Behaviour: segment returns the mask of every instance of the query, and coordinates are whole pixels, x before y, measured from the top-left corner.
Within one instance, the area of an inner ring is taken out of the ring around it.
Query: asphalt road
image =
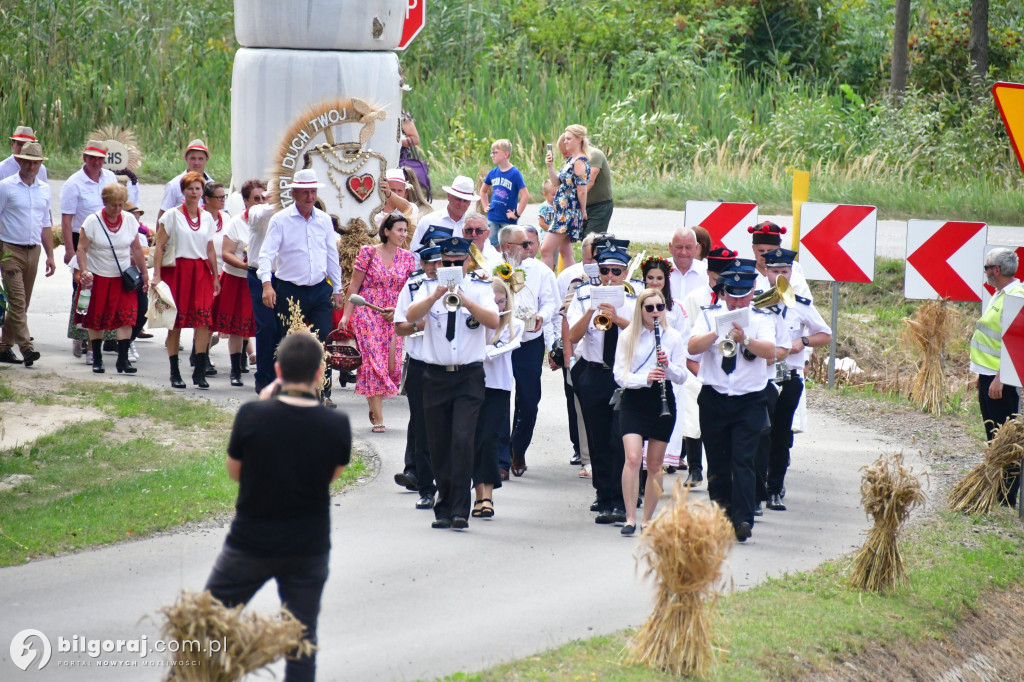
[[[352,414],[355,436],[379,455],[380,473],[363,485],[335,498],[332,513],[332,562],[320,620],[320,680],[412,680],[477,669],[534,653],[565,642],[642,624],[652,605],[652,587],[640,579],[633,555],[639,540],[620,537],[617,527],[596,526],[588,509],[594,490],[568,463],[570,448],[564,424],[564,401],[558,375],[545,372],[540,415],[526,474],[495,492],[496,517],[488,521],[473,520],[466,533],[430,529],[431,512],[414,510],[415,495],[393,484],[392,475],[401,469],[408,412],[404,398],[385,403],[386,434],[371,434],[364,400],[346,388],[334,392],[340,408]],[[175,533],[0,569],[0,679],[22,679],[9,657],[8,642],[22,629],[34,628],[49,636],[55,656],[45,669],[24,675],[25,680],[159,680],[164,668],[102,667],[109,662],[150,663],[159,657],[112,653],[93,658],[86,653],[57,652],[58,637],[119,640],[158,637],[158,607],[171,603],[181,589],[201,589],[224,538],[225,527]],[[767,512],[750,541],[733,549],[726,569],[736,589],[746,589],[768,578],[811,568],[857,548],[869,524],[859,506],[859,469],[885,450],[903,447],[865,429],[829,421],[812,411],[808,433],[797,436],[787,485],[789,512]],[[65,335],[70,295],[70,272],[61,266],[56,276],[38,281],[29,323],[43,357],[33,368],[8,367],[5,372],[55,372],[72,379],[95,379],[85,361],[72,359]],[[168,388],[162,333],[138,344],[142,358],[135,378],[109,373],[97,379],[103,382],[135,382],[159,388]],[[223,343],[211,353],[222,371],[205,393],[189,388],[181,394],[230,406],[253,397],[250,373],[245,389],[230,389],[227,379],[228,353]],[[276,592],[268,585],[257,597],[252,608],[267,611],[277,608]],[[671,212],[643,212],[666,217],[636,222],[671,230]],[[158,201],[143,197],[143,206],[151,210]]]

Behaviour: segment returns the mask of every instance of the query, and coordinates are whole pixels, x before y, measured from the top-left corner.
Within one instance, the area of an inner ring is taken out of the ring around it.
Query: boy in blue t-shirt
[[[516,223],[526,207],[529,200],[529,195],[522,173],[509,162],[512,146],[509,139],[499,139],[494,142],[491,148],[491,159],[498,165],[485,176],[480,194],[482,206],[487,213],[490,241],[494,247],[498,249],[498,233],[503,226]]]

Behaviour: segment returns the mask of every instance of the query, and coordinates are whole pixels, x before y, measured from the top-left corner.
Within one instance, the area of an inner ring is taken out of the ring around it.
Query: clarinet
[[[661,396],[661,410],[660,417],[664,417],[671,416],[671,412],[667,398],[667,381],[663,378],[660,382]],[[659,322],[658,318],[654,318],[654,331],[656,344],[655,355],[660,355],[662,351],[661,346],[661,338]],[[664,367],[659,360],[658,367]]]

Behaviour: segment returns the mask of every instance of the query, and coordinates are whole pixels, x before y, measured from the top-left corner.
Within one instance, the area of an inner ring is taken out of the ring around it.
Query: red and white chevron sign
[[[758,224],[758,204],[689,200],[685,205],[684,226],[689,227],[702,226],[709,231],[713,243],[720,242],[728,248],[739,252],[742,257],[751,258],[751,237],[746,228]]]
[[[986,244],[984,251],[984,257],[987,261],[990,252],[997,248],[1005,248],[1015,252],[1018,259],[1018,280],[1024,275],[1024,267],[1020,267],[1024,264],[1024,247],[1019,246],[992,244]],[[982,311],[986,308],[991,297],[995,293],[995,289],[990,285],[986,281],[983,285],[982,296]]]
[[[873,206],[828,204],[807,202],[801,206],[800,252],[799,260],[807,280],[868,283],[873,282],[877,225],[877,209]]]
[[[1001,318],[1001,326],[1003,330],[999,372],[1001,383],[1019,387],[1023,385],[1021,379],[1024,374],[1024,298],[1014,295],[1007,295],[1004,300]]]
[[[978,222],[922,220],[907,220],[907,237],[905,283],[904,296],[909,299],[948,299],[956,301],[980,302],[984,280],[983,261],[987,237],[987,224]]]

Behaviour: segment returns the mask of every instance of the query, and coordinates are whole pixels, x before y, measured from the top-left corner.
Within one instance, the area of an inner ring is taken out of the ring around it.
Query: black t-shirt
[[[320,406],[295,406],[276,399],[244,403],[236,416],[228,447],[229,456],[242,462],[235,518],[227,539],[227,545],[262,556],[313,555],[327,553],[330,548],[330,482],[336,467],[349,464],[351,447],[351,432],[347,414]]]

